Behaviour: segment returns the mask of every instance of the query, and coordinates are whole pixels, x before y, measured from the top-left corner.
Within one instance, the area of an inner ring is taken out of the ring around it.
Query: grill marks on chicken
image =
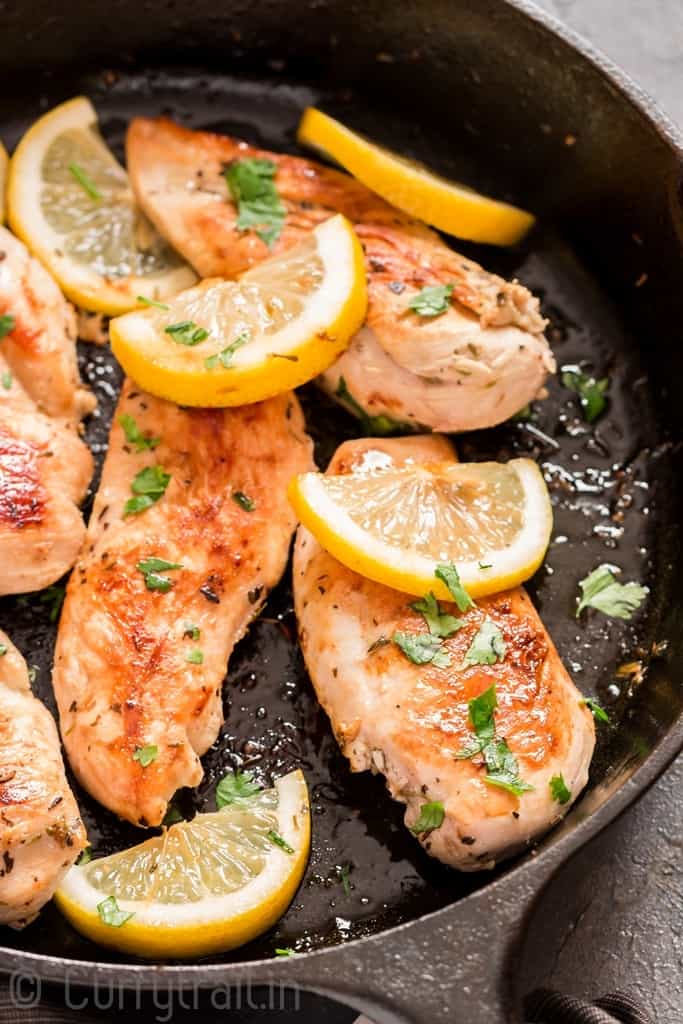
[[[355,574],[326,553],[307,530],[299,528],[294,555],[294,593],[302,650],[319,699],[330,717],[336,737],[353,771],[371,770],[383,773],[392,796],[406,804],[406,825],[415,825],[424,802],[441,801],[446,815],[440,828],[418,837],[428,853],[461,870],[483,869],[519,850],[558,821],[585,786],[595,740],[593,722],[527,595],[521,588],[477,601],[476,607],[463,615],[455,606],[443,605],[444,610],[464,620],[464,626],[443,643],[451,656],[450,668],[413,665],[390,639],[396,631],[425,633],[424,618],[410,608],[413,599]],[[518,796],[486,784],[482,757],[457,758],[475,739],[469,720],[468,702],[495,684],[498,703],[495,718],[497,736],[504,737],[518,762],[521,779],[535,788]],[[379,451],[401,465],[412,461],[441,461],[454,456],[446,440],[434,436],[385,440],[348,441],[339,448],[328,471],[341,474],[363,466],[370,451]],[[494,664],[462,668],[463,658],[486,615],[500,628],[506,645],[504,658]],[[561,773],[572,797],[564,806],[553,800],[549,780]]]
[[[274,254],[296,244],[304,234],[337,211],[347,216],[354,224],[365,250],[368,281],[367,323],[339,362],[322,377],[323,387],[335,394],[343,377],[355,400],[371,415],[385,414],[435,429],[452,431],[487,427],[503,421],[541,393],[546,376],[556,367],[543,333],[544,325],[537,299],[518,282],[508,282],[449,248],[434,232],[395,209],[354,179],[308,160],[261,150],[229,137],[187,130],[165,119],[135,119],[128,130],[127,153],[130,178],[140,204],[153,223],[202,276],[232,277],[272,254],[255,232],[237,229],[237,214],[224,178],[224,170],[237,159],[268,159],[277,166],[276,185],[287,214]],[[422,288],[445,284],[453,286],[453,300],[442,315],[425,319],[409,309],[410,301]]]
[[[121,816],[139,825],[159,825],[175,790],[201,782],[200,757],[215,740],[222,723],[221,687],[230,653],[285,570],[295,519],[285,494],[290,477],[312,468],[311,446],[296,397],[287,393],[260,404],[225,410],[184,409],[141,392],[127,381],[123,388],[84,547],[69,584],[60,622],[53,679],[68,757],[80,781],[95,798]],[[148,466],[161,466],[171,479],[161,500],[138,515],[122,516],[136,474]],[[124,413],[133,417],[141,434],[159,439],[158,447],[140,453],[127,443],[118,418]],[[158,572],[170,582],[166,590],[149,589],[139,563],[156,557],[183,567]],[[148,747],[153,760],[144,767],[139,752]]]
[[[0,316],[9,317],[10,328],[0,343],[0,595],[39,590],[60,578],[74,563],[86,528],[78,509],[92,475],[92,455],[77,434],[80,417],[94,408],[94,398],[82,388],[77,369],[72,309],[48,274],[4,228],[0,229]]]
[[[87,840],[76,803],[65,777],[57,729],[50,713],[32,694],[25,661],[6,635],[0,632],[0,683],[0,924],[21,927],[30,922],[53,894],[66,871],[75,861]]]

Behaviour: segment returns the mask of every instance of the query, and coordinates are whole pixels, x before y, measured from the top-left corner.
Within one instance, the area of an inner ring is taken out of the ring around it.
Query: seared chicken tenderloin
[[[0,227],[0,456],[0,595],[39,590],[57,580],[73,565],[86,530],[78,507],[86,492],[94,468],[91,453],[78,435],[80,417],[94,408],[94,397],[82,387],[77,368],[73,311],[48,273],[6,229]]]
[[[369,415],[384,414],[416,426],[450,432],[497,425],[543,392],[544,380],[556,367],[543,333],[545,324],[536,298],[518,282],[508,282],[447,247],[437,234],[397,210],[351,177],[308,160],[261,150],[229,137],[185,129],[166,119],[134,119],[127,138],[128,171],[138,201],[155,226],[203,277],[233,277],[256,263],[297,243],[303,235],[334,213],[341,212],[353,222],[365,250],[369,298],[366,325],[339,362],[322,377],[322,387],[341,399],[348,396]],[[275,183],[286,213],[281,234],[271,251],[253,230],[244,232],[237,227],[237,210],[226,185],[225,170],[237,160],[267,159],[277,166]],[[409,308],[411,300],[425,287],[452,285],[452,300],[440,316],[424,317]]]
[[[299,527],[294,554],[294,593],[300,640],[306,664],[320,702],[330,718],[336,738],[353,771],[382,772],[392,797],[406,804],[405,824],[414,827],[425,803],[439,802],[445,811],[442,825],[417,836],[430,855],[465,872],[490,867],[523,848],[558,821],[585,787],[595,741],[593,721],[530,600],[522,588],[478,600],[475,607],[464,614],[444,602],[444,610],[465,621],[461,628],[443,644],[451,656],[450,668],[413,664],[390,639],[396,632],[425,633],[425,619],[410,607],[415,599],[355,574],[325,552],[307,529]],[[496,735],[505,739],[518,764],[520,779],[533,788],[518,795],[485,783],[487,769],[480,756],[460,757],[476,740],[469,719],[468,703],[494,685],[498,704],[495,714]],[[339,474],[367,468],[378,459],[398,465],[455,458],[449,443],[441,437],[418,437],[401,439],[348,441],[340,446],[327,472]],[[476,664],[462,668],[464,656],[486,616],[501,630],[505,645],[504,658],[493,664]],[[549,782],[560,774],[571,794],[563,805],[555,799]]]
[[[296,520],[285,495],[291,476],[312,469],[312,447],[296,397],[286,393],[261,403],[232,409],[185,409],[142,392],[127,380],[122,391],[110,437],[109,447],[83,550],[70,580],[60,622],[53,675],[62,734],[69,760],[82,785],[103,805],[141,827],[160,824],[173,794],[181,787],[198,785],[203,773],[199,758],[216,739],[223,720],[221,688],[230,653],[285,570]],[[131,511],[132,486],[144,470],[153,493],[147,508]],[[119,420],[130,416],[141,436],[153,446],[142,450],[127,441]]]
[[[0,631],[0,924],[20,928],[34,919],[44,904],[49,901],[65,873],[87,844],[87,838],[74,797],[66,780],[56,725],[50,713],[32,693],[25,661],[6,635]]]

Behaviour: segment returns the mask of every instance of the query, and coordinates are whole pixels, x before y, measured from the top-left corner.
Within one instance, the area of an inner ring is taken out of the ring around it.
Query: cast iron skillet
[[[264,779],[301,764],[312,788],[315,838],[311,866],[296,902],[275,931],[221,962],[153,966],[111,958],[74,934],[51,907],[24,933],[2,933],[2,967],[29,969],[46,979],[142,986],[286,981],[337,997],[369,1013],[373,1020],[489,1024],[517,1019],[516,966],[524,954],[524,923],[534,900],[561,862],[623,810],[663,769],[683,742],[681,675],[681,582],[677,572],[681,418],[683,292],[679,282],[681,254],[680,138],[644,96],[618,72],[535,8],[502,0],[414,0],[409,4],[275,0],[235,3],[121,0],[76,9],[66,0],[39,0],[2,11],[3,66],[0,72],[0,132],[10,145],[42,108],[81,92],[92,96],[111,144],[120,146],[126,122],[135,113],[169,112],[185,123],[222,129],[290,151],[300,108],[312,100],[372,135],[453,175],[521,202],[539,212],[543,227],[516,253],[470,250],[488,265],[521,278],[542,296],[559,364],[582,362],[611,380],[609,411],[594,430],[582,425],[573,396],[556,381],[531,420],[459,440],[461,457],[484,458],[531,452],[542,463],[555,500],[557,539],[530,590],[580,687],[609,706],[612,725],[602,728],[589,791],[568,817],[533,853],[493,875],[459,876],[428,859],[400,825],[401,810],[386,797],[381,780],[350,776],[315,700],[293,639],[290,590],[284,582],[230,664],[224,732],[205,759],[207,778],[199,793],[178,796],[185,813],[210,804],[214,779],[227,767],[248,764]],[[591,614],[578,625],[572,617],[577,581],[605,560],[653,588],[647,611],[628,625]],[[38,669],[36,687],[50,705],[49,669],[54,633],[47,603],[41,597],[0,602],[0,620]],[[117,370],[105,351],[81,346],[82,370],[99,395],[100,413],[88,425],[88,439],[101,457],[116,394]],[[321,463],[358,426],[309,388],[302,394]],[[97,853],[140,838],[78,793]],[[273,959],[273,949],[286,944],[298,948],[297,958]]]

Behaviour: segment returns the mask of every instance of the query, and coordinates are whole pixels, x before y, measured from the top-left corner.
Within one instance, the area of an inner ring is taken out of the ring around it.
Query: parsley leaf
[[[604,378],[597,380],[593,376],[585,374],[578,369],[566,367],[561,375],[562,385],[578,394],[583,416],[587,422],[592,423],[604,412],[607,402],[605,394],[609,386],[609,378]]]
[[[590,697],[587,697],[580,700],[579,703],[586,706],[592,713],[596,721],[603,723],[609,723],[609,717],[607,713],[595,699]]]
[[[168,305],[141,295],[136,296],[136,301],[144,305],[149,307],[153,307],[163,311],[167,311],[170,307]]]
[[[414,425],[397,421],[384,414],[374,416],[367,413],[361,404],[351,394],[346,383],[345,378],[341,376],[334,394],[338,398],[349,407],[361,422],[364,432],[367,436],[386,436],[400,432],[414,432]]]
[[[341,867],[340,874],[340,878],[344,893],[347,898],[350,894],[350,884],[349,879],[350,871],[350,867],[347,863]]]
[[[97,910],[101,921],[106,925],[113,927],[119,928],[135,915],[132,913],[122,911],[119,907],[115,896],[109,896],[97,905]]]
[[[408,308],[423,317],[433,317],[443,314],[449,307],[454,286],[451,284],[428,287],[424,288],[411,299]]]
[[[200,638],[200,628],[188,620],[183,623],[183,637],[191,639],[197,642]]]
[[[280,948],[275,948],[275,954],[278,956],[284,956],[286,957],[291,956],[295,956],[296,954],[295,950],[289,947],[282,947]]]
[[[219,352],[209,357],[205,361],[205,367],[208,369],[214,369],[219,363],[223,368],[227,369],[231,367],[233,363],[233,357],[236,351],[244,345],[250,340],[250,336],[249,332],[242,332],[231,344]]]
[[[1,657],[7,654],[8,648],[6,644],[0,643],[0,657]]]
[[[504,659],[506,647],[501,630],[490,618],[486,616],[466,653],[461,667],[465,668],[474,665],[491,665]]]
[[[0,340],[3,340],[8,334],[14,330],[16,322],[14,315],[10,314],[2,314],[0,317]]]
[[[102,194],[89,176],[83,168],[74,161],[68,164],[68,169],[72,176],[89,196],[93,200],[98,201],[103,198]]]
[[[248,799],[262,789],[261,785],[254,781],[252,773],[238,771],[233,774],[226,775],[218,782],[215,793],[217,810],[242,799]]]
[[[155,557],[151,557],[137,563],[136,567],[143,575],[146,588],[151,591],[157,591],[166,593],[172,589],[173,585],[173,581],[159,573],[182,569],[183,565],[179,563],[174,563]]]
[[[457,632],[463,626],[463,621],[451,615],[443,613],[434,594],[430,592],[420,600],[411,604],[412,609],[422,614],[432,635],[437,637],[448,638]]]
[[[616,579],[615,572],[621,571],[613,566],[603,563],[578,583],[582,593],[577,607],[576,614],[577,619],[585,607],[591,607],[609,616],[629,620],[642,603],[650,589],[635,582],[621,583]]]
[[[456,754],[456,759],[469,759],[482,754],[487,771],[484,781],[493,786],[504,789],[518,796],[534,788],[520,778],[517,760],[509,748],[506,741],[497,736],[495,730],[495,710],[498,704],[494,685],[468,703],[470,721],[476,737],[472,745]]]
[[[159,444],[161,439],[152,437],[141,432],[134,418],[129,413],[124,413],[117,419],[123,429],[126,441],[130,444],[134,445],[136,452],[155,449]]]
[[[124,518],[132,514],[139,514],[155,504],[164,494],[172,476],[165,472],[161,466],[155,465],[145,468],[136,474],[131,484],[131,490],[135,496],[127,501],[124,507],[123,514]]]
[[[141,767],[146,768],[156,760],[158,756],[158,747],[155,745],[148,745],[141,747],[136,747],[131,758],[136,762],[140,763]]]
[[[446,668],[452,663],[449,652],[443,649],[442,641],[437,637],[427,634],[413,634],[397,631],[392,636],[393,641],[410,661],[417,665],[431,663],[440,668]]]
[[[283,230],[287,210],[280,198],[274,181],[277,169],[276,164],[269,159],[245,159],[233,162],[225,171],[225,179],[238,213],[236,225],[240,231],[254,230],[259,238],[271,249]]]
[[[438,565],[435,571],[435,576],[445,584],[460,611],[465,612],[474,607],[474,602],[461,583],[457,567],[452,563]]]
[[[232,493],[232,500],[244,510],[250,512],[255,509],[255,502],[242,491],[236,491]]]
[[[204,656],[202,650],[198,648],[194,648],[188,652],[185,659],[187,663],[198,665],[202,665],[204,660]]]
[[[13,377],[9,371],[5,371],[0,378],[2,385],[5,390],[10,390],[12,386]]]
[[[184,820],[183,815],[177,807],[172,804],[169,805],[162,821],[162,826],[169,827]]]
[[[39,599],[42,604],[50,605],[49,620],[50,623],[55,623],[58,619],[65,596],[65,585],[53,584],[41,593]]]
[[[419,817],[414,824],[410,827],[410,831],[417,835],[429,833],[436,829],[440,828],[443,822],[445,815],[443,804],[439,801],[433,801],[422,804]]]
[[[92,847],[87,845],[81,852],[76,862],[77,866],[84,866],[89,863],[92,859]]]
[[[192,347],[200,343],[209,337],[209,333],[205,328],[199,327],[193,320],[186,320],[167,326],[163,331],[171,336],[172,340],[177,343],[185,346]]]
[[[571,798],[571,792],[566,784],[562,774],[553,776],[550,780],[549,785],[552,798],[560,804],[566,804]]]
[[[287,843],[285,839],[274,830],[270,830],[267,834],[267,837],[271,842],[279,847],[289,854],[294,854],[294,849]]]

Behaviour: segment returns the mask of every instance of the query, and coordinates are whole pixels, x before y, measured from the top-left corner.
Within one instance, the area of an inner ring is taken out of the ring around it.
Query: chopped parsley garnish
[[[244,510],[251,513],[255,508],[255,502],[242,491],[236,491],[232,493],[232,500]]]
[[[457,606],[461,612],[465,612],[474,607],[474,602],[461,583],[457,567],[452,563],[438,565],[435,571],[435,576],[445,584]]]
[[[139,763],[144,768],[148,767],[151,764],[157,759],[159,751],[157,745],[147,745],[142,747],[136,747],[132,756],[133,760]]]
[[[420,811],[420,815],[414,825],[410,826],[410,831],[417,835],[429,833],[436,829],[440,828],[443,822],[445,815],[443,804],[439,801],[431,801],[423,804]]]
[[[392,636],[393,641],[410,661],[419,665],[430,663],[439,668],[447,668],[451,663],[450,653],[443,648],[442,642],[439,638],[428,633],[424,634],[413,634],[397,631]]]
[[[9,648],[6,644],[0,644],[0,658],[1,658],[8,652]]]
[[[278,956],[287,957],[296,955],[295,950],[289,947],[282,947],[278,948],[275,948],[275,954]]]
[[[553,776],[550,780],[549,785],[552,798],[560,804],[566,804],[571,798],[571,792],[566,784],[562,774]]]
[[[65,586],[57,584],[53,584],[41,593],[39,599],[41,603],[50,606],[49,617],[49,622],[54,623],[57,621],[65,598]]]
[[[603,723],[609,723],[609,717],[607,713],[595,699],[590,697],[580,699],[579,703],[586,706],[592,713],[596,721]]]
[[[582,411],[583,417],[587,422],[592,423],[604,412],[607,402],[605,394],[609,386],[609,378],[603,378],[598,380],[592,376],[585,374],[578,369],[566,368],[562,374],[561,379],[563,386],[577,393]]]
[[[487,615],[483,621],[464,657],[462,664],[463,668],[475,665],[491,665],[505,658],[506,647],[501,630]]]
[[[347,405],[359,419],[367,436],[385,436],[400,432],[413,431],[414,428],[412,424],[401,423],[384,414],[375,416],[368,414],[362,406],[353,396],[348,389],[345,378],[341,375],[334,395]]]
[[[414,296],[408,304],[408,308],[423,317],[434,317],[443,314],[449,307],[454,286],[450,284],[427,287],[424,288]]]
[[[77,866],[84,866],[89,863],[92,859],[92,846],[86,846],[81,852],[76,862]]]
[[[139,514],[158,502],[164,494],[172,476],[165,472],[161,466],[155,465],[145,468],[136,474],[131,484],[131,490],[134,496],[126,502],[123,512],[124,518],[132,514]]]
[[[509,418],[511,422],[524,422],[530,420],[533,416],[532,404],[528,403]]]
[[[172,804],[169,805],[161,824],[166,827],[169,827],[184,820],[183,815],[177,807]]]
[[[271,830],[267,833],[267,837],[271,842],[279,847],[289,854],[294,854],[294,850],[286,841],[283,837],[273,830]]]
[[[348,864],[346,864],[341,867],[340,874],[340,878],[344,893],[347,898],[350,894],[350,881],[349,883],[350,868]]]
[[[170,307],[168,305],[150,298],[140,295],[136,296],[136,301],[144,305],[149,307],[153,307],[163,311],[167,311]]]
[[[10,332],[14,330],[16,322],[14,315],[10,314],[2,314],[0,317],[0,341],[4,339]]]
[[[496,735],[495,726],[495,710],[498,705],[494,686],[493,685],[478,697],[468,702],[469,717],[476,739],[472,745],[456,754],[457,759],[469,759],[481,755],[488,770],[484,780],[489,784],[504,789],[518,796],[534,788],[520,779],[517,761],[505,741]]]
[[[123,429],[126,441],[130,444],[135,446],[136,452],[141,452],[145,450],[152,450],[160,444],[160,438],[151,437],[141,432],[134,418],[129,413],[124,413],[117,419]]]
[[[493,568],[492,563],[487,563],[479,562],[478,565],[479,569],[483,571],[483,570],[487,570]]]
[[[441,611],[439,604],[434,594],[430,592],[420,600],[411,604],[412,609],[423,615],[431,634],[436,637],[447,638],[455,634],[463,626],[463,621]]]
[[[187,663],[198,665],[202,665],[204,660],[204,656],[202,650],[198,648],[194,648],[188,652],[185,659]]]
[[[85,170],[75,162],[71,162],[68,166],[69,172],[91,199],[98,201],[103,198],[102,194]]]
[[[648,594],[650,589],[635,582],[620,583],[614,574],[620,570],[608,564],[603,564],[595,569],[584,579],[578,583],[582,593],[576,611],[576,617],[579,617],[584,608],[591,607],[609,616],[629,620]]]
[[[200,628],[188,620],[183,623],[183,637],[191,639],[197,642],[200,638]]]
[[[241,799],[247,799],[251,797],[262,789],[261,785],[254,781],[252,773],[236,771],[232,774],[226,775],[218,782],[215,793],[216,805],[219,810],[228,805],[236,802]]]
[[[12,386],[13,379],[11,374],[9,371],[5,371],[0,378],[2,385],[5,390],[10,390]]]
[[[237,228],[242,231],[254,230],[257,236],[271,249],[282,233],[287,211],[281,200],[275,184],[276,164],[268,159],[253,158],[235,161],[225,170],[225,179],[238,213],[236,224]]]
[[[134,916],[134,913],[122,911],[119,907],[115,896],[109,896],[103,901],[97,904],[97,910],[101,921],[106,925],[113,927],[119,928]]]
[[[182,569],[183,565],[179,563],[174,563],[155,557],[150,557],[137,563],[136,567],[143,575],[146,588],[151,591],[157,591],[163,593],[169,592],[173,586],[173,582],[169,577],[160,574],[165,572]]]
[[[234,353],[251,339],[248,332],[242,332],[231,344],[219,352],[209,357],[205,361],[205,365],[207,369],[214,369],[219,363],[223,368],[228,369],[232,366]]]
[[[209,333],[205,328],[199,327],[193,320],[186,320],[167,326],[163,331],[171,336],[172,340],[177,343],[185,346],[192,347],[200,343],[209,337]]]

